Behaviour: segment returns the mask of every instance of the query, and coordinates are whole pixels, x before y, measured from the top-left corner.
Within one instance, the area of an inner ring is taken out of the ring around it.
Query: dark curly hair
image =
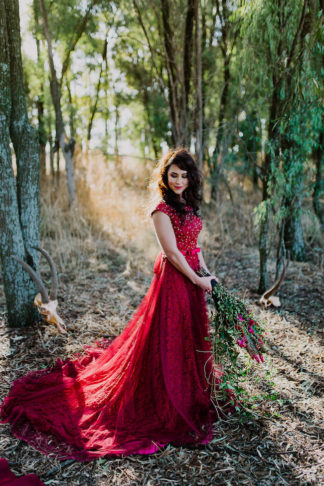
[[[161,158],[153,174],[150,186],[156,190],[156,184],[159,195],[165,202],[176,210],[179,215],[183,215],[186,213],[185,208],[186,205],[190,205],[197,216],[202,199],[201,190],[202,180],[202,176],[193,156],[185,147],[180,146],[169,150],[168,153]],[[172,191],[168,185],[168,171],[172,163],[176,165],[182,170],[186,170],[188,175],[188,186],[182,194],[186,202],[186,203],[181,202],[179,196]]]

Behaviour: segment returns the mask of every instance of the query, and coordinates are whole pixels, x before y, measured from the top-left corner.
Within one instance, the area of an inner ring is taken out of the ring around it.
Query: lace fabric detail
[[[196,286],[170,263],[161,251],[154,264],[152,280],[146,294],[122,333],[115,338],[98,340],[84,347],[84,353],[77,353],[67,360],[58,359],[52,368],[32,372],[13,382],[10,392],[1,405],[0,412],[0,423],[10,423],[12,432],[17,437],[24,440],[40,451],[61,460],[73,458],[83,462],[109,455],[151,454],[168,444],[207,444],[213,437],[213,422],[219,417],[210,399],[210,383],[208,377],[215,374],[215,364],[212,359],[210,341],[205,339],[209,334],[209,321],[204,291]],[[183,250],[195,248],[202,225],[201,219],[188,210],[183,226],[173,210],[163,202],[156,206],[170,217],[176,235],[178,247]],[[198,255],[194,253],[186,256],[188,262],[194,270],[199,266]]]
[[[200,217],[195,215],[191,206],[187,205],[185,209],[186,212],[183,223],[180,217],[177,213],[176,210],[163,201],[161,201],[151,213],[151,215],[156,211],[160,211],[168,215],[171,221],[175,235],[178,249],[182,251],[194,250],[197,246],[197,239],[203,227],[203,223]],[[189,252],[185,256],[190,266],[196,270],[200,267],[199,263],[198,254],[195,255]]]

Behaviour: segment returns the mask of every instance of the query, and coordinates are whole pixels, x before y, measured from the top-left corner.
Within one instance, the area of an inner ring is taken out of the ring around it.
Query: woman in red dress
[[[215,370],[209,340],[209,320],[204,292],[211,292],[211,281],[215,276],[201,277],[195,272],[203,267],[207,270],[201,251],[197,246],[197,238],[202,228],[202,221],[198,214],[201,180],[200,173],[192,156],[185,148],[169,151],[157,167],[159,202],[151,212],[156,234],[162,249],[155,261],[153,278],[146,294],[122,333],[111,341],[98,341],[86,347],[86,355],[72,357],[64,361],[58,358],[53,368],[32,372],[13,382],[10,392],[1,405],[0,414],[1,423],[10,423],[12,433],[43,453],[52,455],[61,460],[72,458],[83,461],[111,455],[152,454],[167,445],[205,444],[211,441],[213,434],[213,423],[218,417],[210,398],[210,376]]]

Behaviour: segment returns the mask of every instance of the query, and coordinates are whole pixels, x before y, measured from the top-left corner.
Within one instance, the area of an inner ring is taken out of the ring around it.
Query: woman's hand
[[[210,276],[200,277],[197,279],[197,285],[201,288],[211,294],[212,292],[211,280],[216,280],[217,284],[219,281],[217,277],[213,275]]]

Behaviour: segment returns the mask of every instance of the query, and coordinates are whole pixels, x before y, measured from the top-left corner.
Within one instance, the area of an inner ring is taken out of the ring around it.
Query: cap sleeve
[[[160,211],[166,214],[171,218],[172,213],[172,209],[163,201],[161,201],[151,212],[151,217],[153,213],[157,211]]]

